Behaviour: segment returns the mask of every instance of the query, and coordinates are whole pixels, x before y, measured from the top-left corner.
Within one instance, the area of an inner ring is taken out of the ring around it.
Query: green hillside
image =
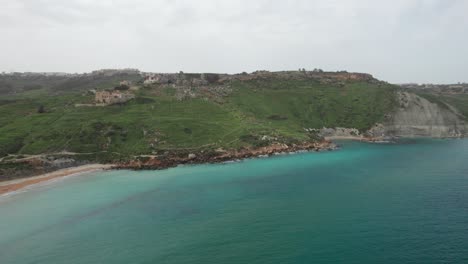
[[[91,83],[87,80],[68,80],[44,89],[58,90],[62,91],[52,96],[45,96],[24,91],[10,96],[4,96],[0,103],[0,156],[11,154],[34,154],[63,152],[87,153],[89,159],[124,159],[133,155],[147,154],[181,150],[224,148],[228,149],[265,144],[259,138],[266,136],[285,142],[300,140],[311,140],[303,128],[342,127],[353,127],[364,131],[383,119],[385,114],[391,112],[395,104],[394,86],[380,82],[354,81],[326,84],[313,79],[288,79],[275,78],[229,82],[229,94],[213,98],[197,91],[194,97],[181,99],[176,97],[177,91],[173,86],[159,86],[143,87],[135,94],[137,98],[123,105],[75,107],[77,103],[93,103],[93,95],[84,95],[83,90],[105,86],[101,81]],[[110,89],[121,76],[106,84]],[[44,113],[37,111],[43,105]],[[207,90],[218,88],[214,86]]]
[[[302,132],[304,128],[339,127],[357,128],[363,131],[368,129],[377,122],[383,121],[385,114],[391,112],[395,104],[394,94],[395,90],[394,86],[380,83],[374,84],[363,82],[349,82],[342,86],[326,85],[308,80],[263,80],[242,83],[238,82],[233,86],[236,88],[229,101],[235,109],[252,118],[261,121],[274,129],[282,130],[287,133]]]
[[[71,92],[80,92],[92,89],[100,89],[111,88],[119,84],[120,81],[127,80],[136,82],[142,79],[139,73],[133,72],[119,72],[111,74],[99,73],[75,75],[52,75],[50,76],[38,74],[19,74],[21,73],[7,75],[5,74],[0,74],[0,96],[5,97],[28,97],[32,98],[42,96],[60,95],[67,94]]]

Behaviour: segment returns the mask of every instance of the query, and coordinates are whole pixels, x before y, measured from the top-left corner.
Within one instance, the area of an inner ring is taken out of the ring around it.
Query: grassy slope
[[[71,92],[51,97],[38,96],[30,98],[22,98],[15,96],[13,101],[0,101],[0,156],[9,153],[33,154],[58,152],[63,150],[75,152],[99,152],[100,157],[125,157],[137,154],[148,154],[156,150],[161,151],[188,148],[234,148],[252,143],[243,139],[247,135],[269,135],[296,140],[308,138],[302,128],[340,127],[354,127],[364,130],[383,119],[384,115],[392,109],[394,102],[394,86],[363,83],[350,83],[343,87],[329,87],[310,81],[265,80],[233,83],[233,93],[221,104],[199,98],[181,101],[176,101],[170,88],[157,95],[148,91],[141,91],[138,95],[139,99],[122,106],[96,107],[74,107],[75,103],[91,102],[92,98]],[[37,107],[42,104],[48,112],[41,114],[37,113]]]
[[[442,107],[446,109],[450,108],[446,105],[448,104],[452,105],[454,107],[464,116],[465,120],[467,120],[468,122],[468,94],[459,94],[453,95],[445,94],[443,95],[424,92],[418,92],[417,94],[432,102],[437,104]]]
[[[386,113],[390,113],[395,105],[394,86],[384,84],[380,85],[356,82],[347,84],[343,87],[328,86],[308,81],[257,81],[246,83],[235,83],[236,90],[230,101],[238,109],[252,118],[260,120],[273,128],[279,129],[287,133],[302,133],[303,128],[344,127],[351,127],[366,130],[376,123],[382,121]],[[268,117],[277,115],[286,119],[281,121],[275,121]]]
[[[23,110],[19,118],[9,117],[3,117],[0,133],[0,149],[9,149],[9,153],[17,151],[30,154],[46,152],[56,152],[64,150],[79,152],[94,152],[104,150],[126,154],[149,153],[151,144],[156,138],[167,143],[158,144],[160,148],[174,148],[195,147],[223,140],[234,140],[228,134],[240,125],[240,120],[228,112],[213,103],[200,100],[191,100],[183,104],[172,100],[160,100],[151,104],[131,103],[125,106],[95,107],[83,107],[77,108],[70,106],[54,107],[54,102],[44,101],[46,109],[50,109],[48,113],[42,114],[37,114],[33,103],[13,104],[0,107],[2,114],[16,108]],[[112,140],[107,149],[108,137]],[[11,142],[23,142],[22,146]],[[209,112],[209,118],[205,117]]]
[[[442,97],[444,101],[445,101],[455,107],[460,113],[464,115],[466,121],[467,120],[468,122],[468,94],[465,94],[461,95],[446,95]]]
[[[133,74],[121,73],[110,76],[102,74],[95,74],[91,75],[70,77],[54,76],[24,76],[0,75],[0,96],[7,96],[11,98],[36,98],[40,96],[46,96],[62,94],[68,94],[71,92],[80,92],[92,89],[99,89],[112,88],[117,85],[123,80],[128,80],[134,82],[141,80],[141,76],[138,74]]]

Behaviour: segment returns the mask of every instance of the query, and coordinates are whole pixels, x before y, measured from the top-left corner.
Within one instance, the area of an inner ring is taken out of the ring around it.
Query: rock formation
[[[440,138],[449,137],[461,137],[468,136],[468,124],[463,120],[463,116],[456,112],[455,108],[448,105],[446,106],[430,102],[426,99],[412,93],[404,92],[399,92],[398,95],[399,106],[393,114],[391,120],[385,124],[385,135],[404,137],[436,137]]]
[[[424,98],[413,93],[405,92],[397,92],[398,106],[393,113],[389,113],[387,120],[383,123],[376,124],[366,132],[362,133],[358,130],[354,128],[338,128],[305,129],[309,132],[316,132],[320,136],[329,139],[358,139],[372,141],[386,140],[397,137],[420,137],[443,138],[459,138],[468,136],[468,123],[463,115],[457,111],[455,107],[447,104],[442,104],[433,103]]]

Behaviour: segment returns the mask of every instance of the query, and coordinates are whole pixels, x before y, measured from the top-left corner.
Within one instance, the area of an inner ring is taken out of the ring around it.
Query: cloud
[[[136,67],[151,71],[203,71],[236,72],[264,69],[277,70],[321,67],[326,69],[370,72],[383,79],[395,82],[417,81],[422,82],[442,82],[465,81],[468,51],[466,31],[468,24],[464,11],[468,9],[468,2],[461,0],[405,0],[383,1],[361,0],[338,0],[322,1],[300,0],[283,1],[275,0],[197,0],[162,0],[156,1],[134,0],[0,0],[0,32],[5,40],[0,43],[0,70],[37,71],[86,71],[106,67]]]

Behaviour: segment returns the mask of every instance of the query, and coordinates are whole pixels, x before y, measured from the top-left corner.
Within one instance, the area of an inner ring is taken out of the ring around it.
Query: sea
[[[428,263],[468,263],[468,140],[460,139],[440,140],[406,139],[393,144],[373,144],[342,141],[340,150],[327,152],[285,155],[220,164],[185,166],[159,171],[108,171],[68,177],[29,188],[24,191],[0,197],[0,264],[145,263],[193,263],[208,264],[237,263],[357,263],[361,264]]]

